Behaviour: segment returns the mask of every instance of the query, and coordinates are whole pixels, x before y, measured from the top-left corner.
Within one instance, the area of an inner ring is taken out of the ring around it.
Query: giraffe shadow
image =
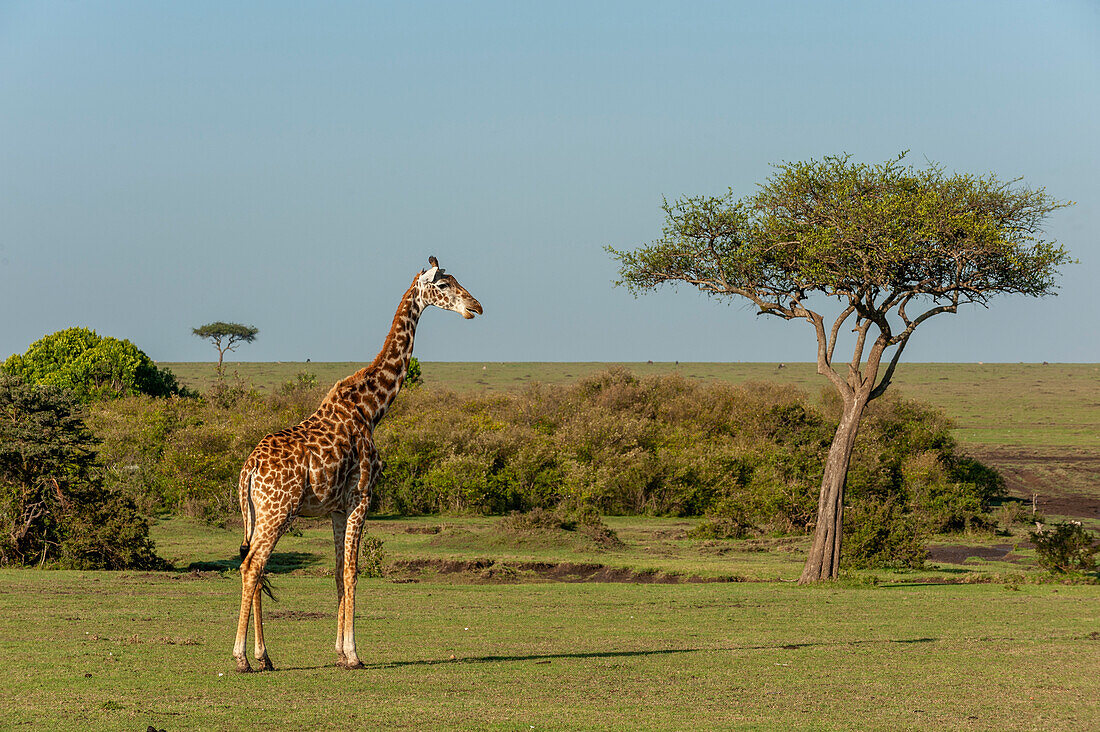
[[[273,553],[269,559],[265,571],[272,574],[285,574],[301,569],[307,569],[320,564],[322,560],[320,555],[308,552],[291,551]],[[221,572],[239,569],[241,562],[238,556],[232,559],[192,562],[182,569],[186,571],[216,571]]]
[[[577,659],[635,657],[692,653],[716,649],[703,649],[689,648],[631,651],[575,653],[506,656],[502,655],[478,656],[444,659],[427,659],[363,664],[362,668],[376,670],[423,666],[436,666],[440,665],[527,661],[546,663],[554,659]],[[282,667],[287,671],[318,670],[335,664],[327,664],[318,666],[306,666]]]
[[[639,657],[701,653],[720,651],[732,652],[737,651],[793,650],[807,648],[891,644],[912,644],[937,642],[936,638],[922,637],[910,639],[856,640],[832,642],[812,642],[777,644],[735,646],[723,648],[695,648],[642,650],[520,655],[493,655],[446,659],[428,659],[371,664],[365,667],[381,669],[414,666],[427,666],[460,663],[488,663],[525,661],[546,662],[557,659],[587,659]]]
[[[435,666],[451,664],[504,663],[510,662],[531,661],[538,663],[548,663],[555,660],[623,658],[676,655],[698,653],[791,650],[850,646],[935,643],[941,639],[932,637],[921,637],[908,639],[860,639],[852,640],[792,643],[783,643],[721,647],[666,649],[538,654],[522,655],[492,655],[442,659],[426,659],[365,664],[363,668],[377,670],[424,666]],[[284,670],[316,670],[327,666],[288,667]]]

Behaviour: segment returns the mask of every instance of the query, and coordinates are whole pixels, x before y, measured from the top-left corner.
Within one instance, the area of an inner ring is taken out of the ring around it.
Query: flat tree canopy
[[[903,350],[916,328],[934,315],[957,312],[960,305],[975,303],[986,306],[994,295],[1014,293],[1037,297],[1053,294],[1060,267],[1072,261],[1062,246],[1043,237],[1043,225],[1049,213],[1070,204],[1056,201],[1044,191],[1000,180],[994,175],[949,174],[937,163],[920,170],[904,164],[904,154],[879,165],[858,164],[847,155],[778,165],[774,174],[752,196],[687,197],[664,205],[666,220],[662,238],[631,251],[608,250],[621,263],[621,281],[636,294],[669,283],[686,283],[716,297],[741,296],[753,302],[762,314],[809,323],[817,339],[817,370],[833,384],[843,400],[844,410],[825,467],[814,540],[801,582],[837,577],[840,556],[844,484],[860,418],[867,403],[886,391]],[[834,350],[845,324],[850,325],[855,341],[851,359],[834,362]]]
[[[218,351],[219,357],[217,369],[220,376],[223,372],[223,359],[225,351],[235,351],[238,344],[242,342],[249,343],[253,342],[259,331],[258,328],[237,323],[227,323],[218,321],[192,329],[193,334],[201,338],[210,340]]]

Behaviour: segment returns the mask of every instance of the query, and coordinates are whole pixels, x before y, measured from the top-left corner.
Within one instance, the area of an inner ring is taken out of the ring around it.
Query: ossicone
[[[432,267],[423,271],[418,280],[423,284],[433,283],[439,280],[444,275],[444,270],[438,266],[438,260],[433,256],[428,259]]]

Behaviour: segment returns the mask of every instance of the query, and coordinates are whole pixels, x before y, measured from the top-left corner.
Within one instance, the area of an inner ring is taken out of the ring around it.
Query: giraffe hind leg
[[[243,673],[248,673],[252,670],[245,653],[248,625],[252,608],[252,603],[256,587],[254,580],[250,580],[250,574],[246,571],[246,567],[242,564],[242,598],[237,631],[233,655],[236,661],[236,671]]]
[[[264,569],[273,549],[277,535],[274,531],[269,534],[255,531],[241,566],[242,595],[234,653],[238,672],[246,673],[252,670],[246,656],[246,649],[248,625],[254,604],[259,612],[258,595],[261,590]],[[256,620],[257,638],[257,651],[262,651],[262,655],[266,658],[266,650],[262,645],[262,619],[258,611]],[[270,658],[265,665],[258,652],[263,669],[270,665]],[[273,537],[266,540],[260,540],[260,536]]]
[[[253,594],[253,610],[255,630],[255,641],[254,656],[258,662],[261,671],[274,671],[275,667],[267,652],[263,632],[262,607],[262,597],[263,593],[262,581]]]

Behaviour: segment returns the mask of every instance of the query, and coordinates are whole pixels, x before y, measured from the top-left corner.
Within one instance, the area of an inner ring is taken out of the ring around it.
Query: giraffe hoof
[[[269,657],[265,656],[260,659],[257,659],[259,664],[259,671],[276,671],[275,667]]]
[[[252,672],[252,669],[247,660],[248,659],[237,659],[236,671],[239,673],[248,673]]]
[[[352,661],[350,660],[344,660],[339,664],[342,668],[350,670],[355,669],[360,669],[365,668],[364,664],[360,660],[356,659]]]

